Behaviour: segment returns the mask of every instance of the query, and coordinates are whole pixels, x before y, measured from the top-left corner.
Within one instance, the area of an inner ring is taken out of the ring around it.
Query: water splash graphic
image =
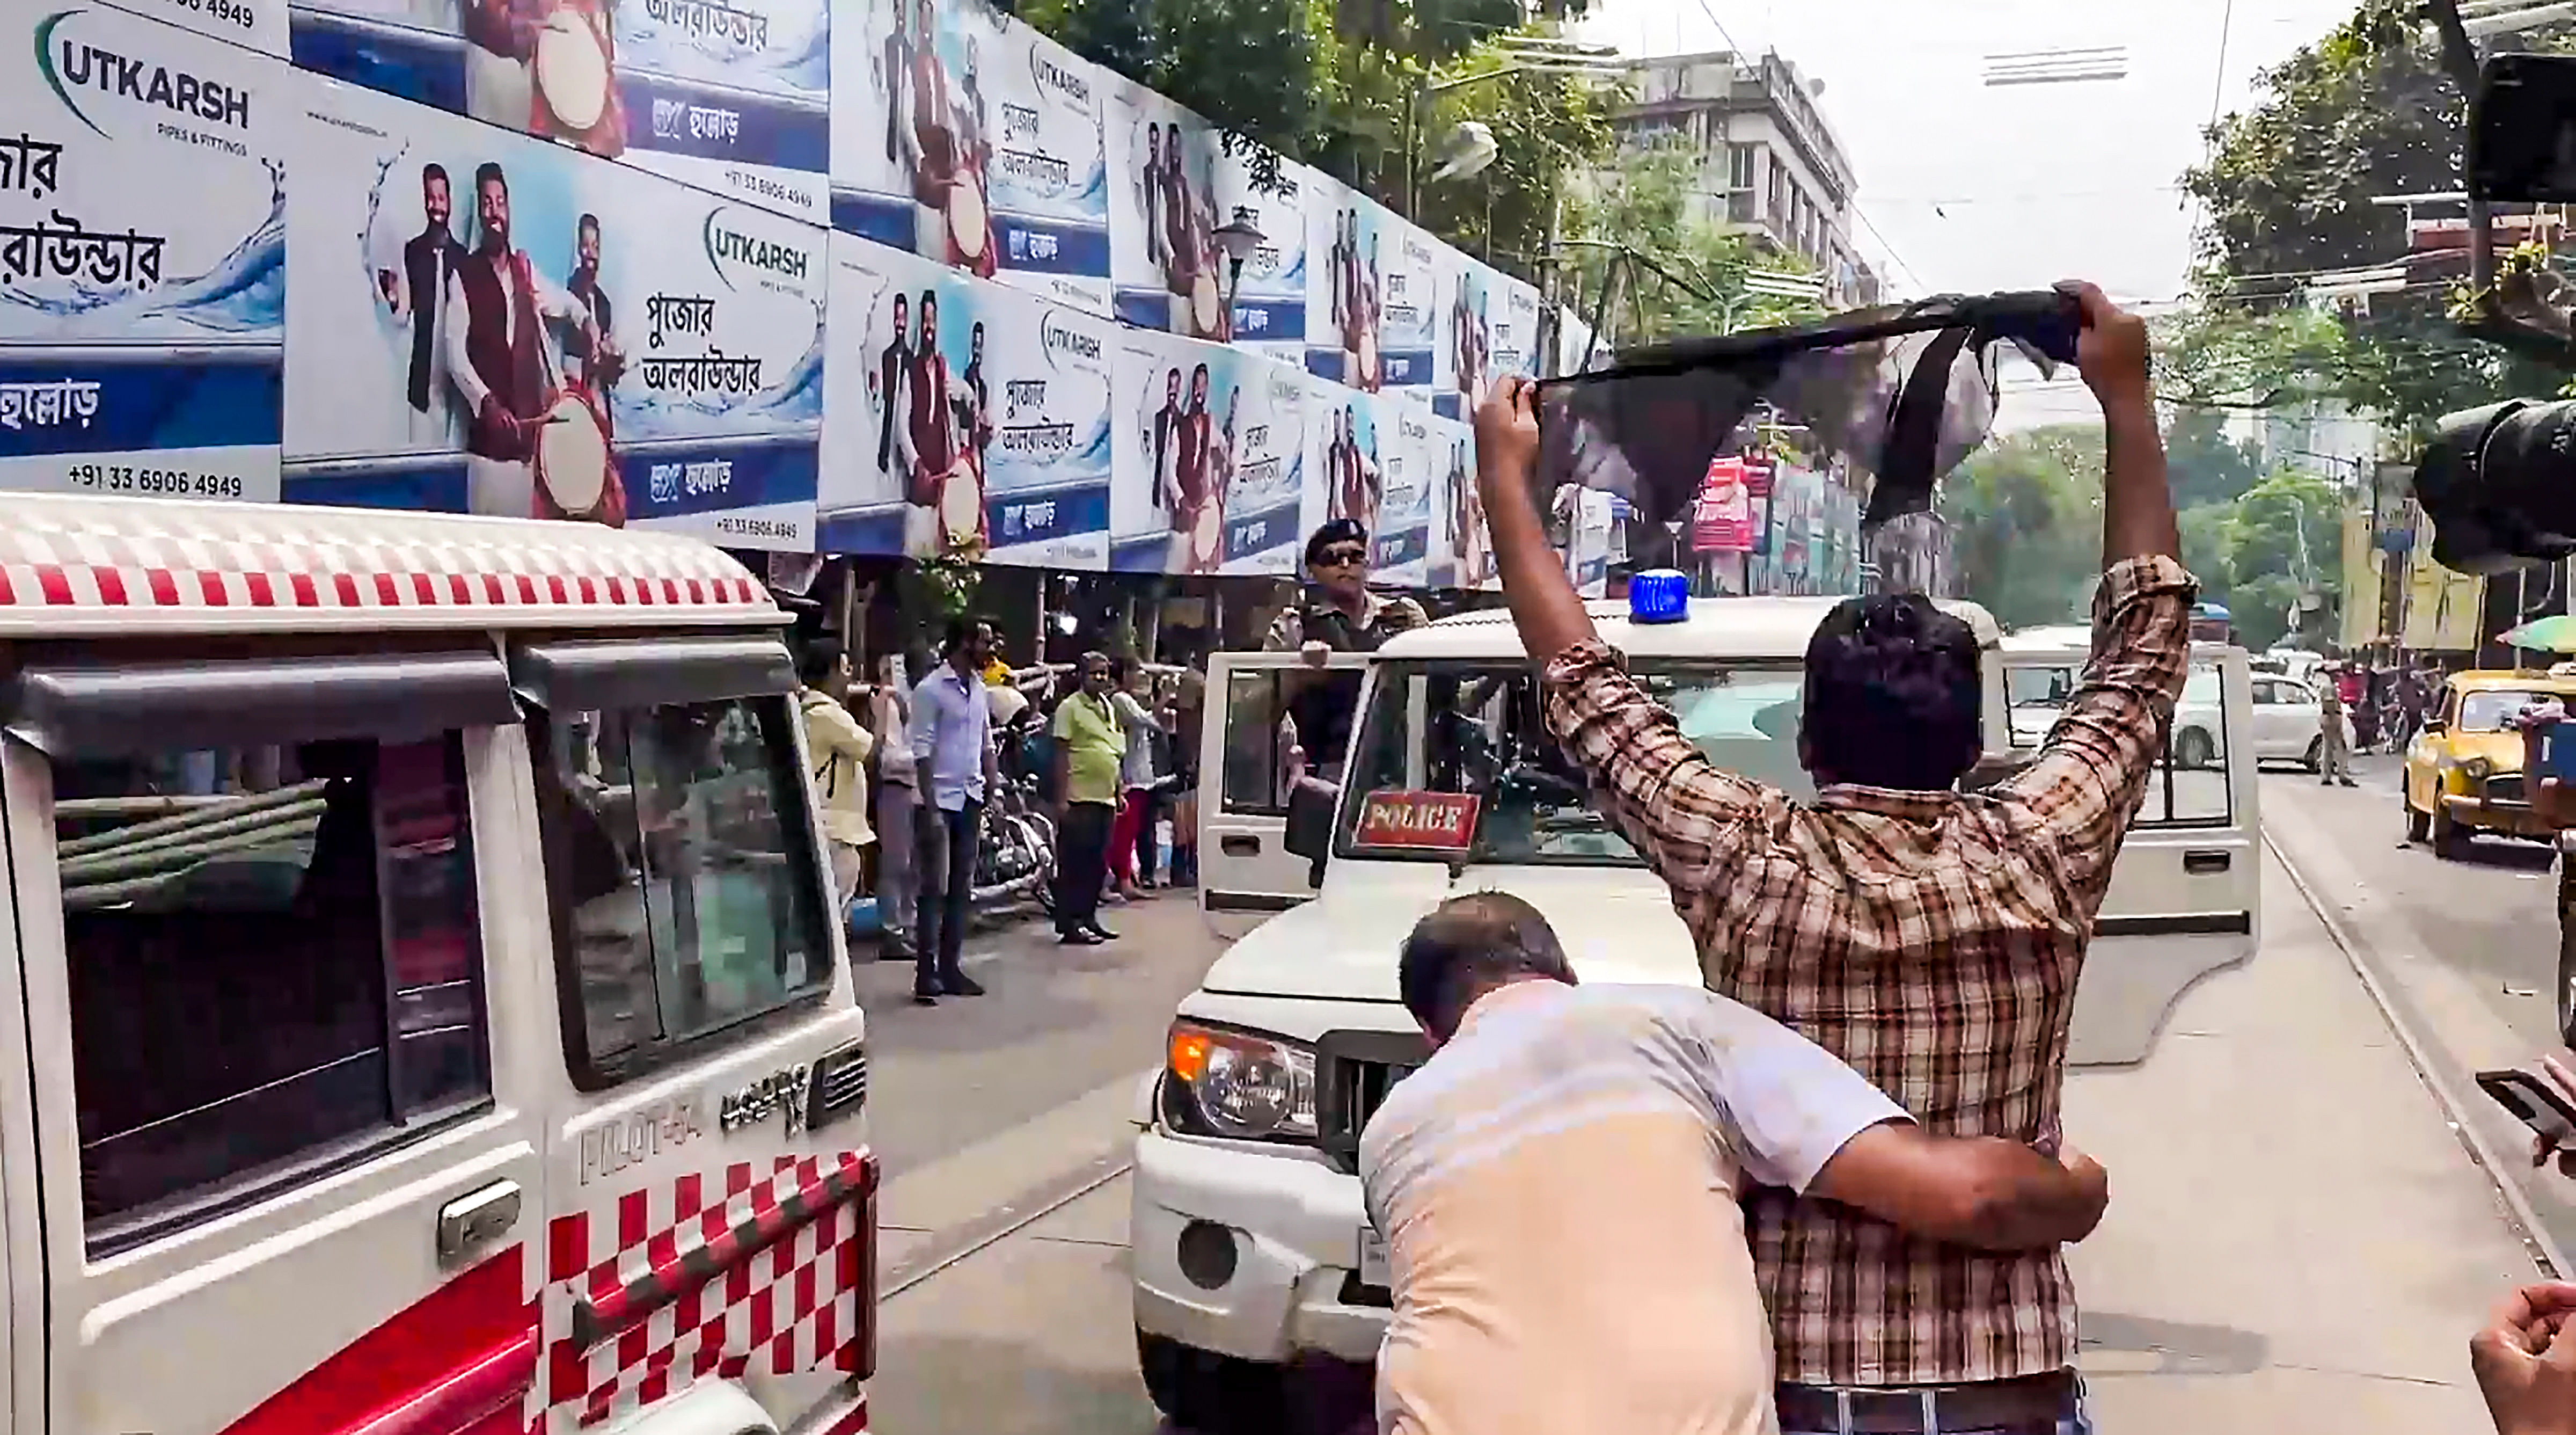
[[[110,340],[133,343],[283,343],[285,296],[285,172],[281,162],[262,159],[271,185],[271,201],[263,221],[203,273],[175,278],[144,290],[125,285],[100,287],[75,279],[68,291],[43,295],[17,284],[0,284],[0,332],[21,340]]]

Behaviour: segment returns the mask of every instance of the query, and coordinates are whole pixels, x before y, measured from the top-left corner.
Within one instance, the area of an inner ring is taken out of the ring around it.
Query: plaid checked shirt
[[[1601,642],[1582,643],[1547,663],[1543,677],[1549,725],[1590,778],[1606,812],[1671,888],[1675,909],[1696,937],[1709,987],[1766,1013],[1838,1055],[1935,1132],[2006,1137],[2053,1147],[2059,1133],[2064,1062],[2077,975],[2123,834],[2138,806],[2187,672],[2193,578],[2169,557],[2123,561],[2106,572],[2095,600],[2095,648],[2083,682],[2031,765],[1981,795],[1904,793],[1848,786],[1825,789],[1814,808],[1712,766]],[[1995,1380],[2071,1367],[2076,1353],[2076,1306],[2060,1253],[1986,1254],[1914,1238],[1843,1206],[1763,1190],[1746,1201],[1749,1234],[1774,1330],[1780,1380],[1814,1385],[1908,1385]]]

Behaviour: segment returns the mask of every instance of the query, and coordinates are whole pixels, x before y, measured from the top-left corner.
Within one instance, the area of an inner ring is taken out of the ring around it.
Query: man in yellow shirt
[[[862,850],[875,840],[868,818],[868,795],[864,765],[875,747],[875,737],[850,714],[845,703],[853,673],[847,651],[836,641],[817,640],[806,645],[800,655],[798,706],[833,878],[836,914],[845,912],[858,891]]]
[[[1097,913],[1106,876],[1108,839],[1121,793],[1121,775],[1127,736],[1112,704],[1112,668],[1107,656],[1092,651],[1081,658],[1081,688],[1059,704],[1051,725],[1056,751],[1058,861],[1055,916],[1061,944],[1095,946],[1116,936],[1100,924]]]

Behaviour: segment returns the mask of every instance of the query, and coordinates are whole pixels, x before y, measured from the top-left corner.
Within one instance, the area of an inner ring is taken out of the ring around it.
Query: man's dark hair
[[[808,686],[815,686],[832,677],[845,654],[845,648],[838,641],[826,638],[819,638],[802,645],[797,657],[797,670],[800,681]]]
[[[893,308],[899,312],[907,311],[909,304],[909,296],[900,290],[893,295],[892,302]]]
[[[1515,980],[1537,977],[1574,985],[1576,978],[1557,937],[1543,916],[1527,901],[1509,894],[1489,891],[1450,898],[1419,921],[1404,943],[1399,962],[1399,989],[1403,1005],[1428,1032],[1444,1041],[1454,1034],[1468,1007],[1485,993]]]
[[[596,235],[601,232],[600,222],[594,214],[584,213],[577,218],[576,229],[577,235],[584,230]]]
[[[435,161],[424,165],[421,174],[421,178],[424,185],[433,179],[444,185],[449,183],[448,175],[443,166]]]
[[[1330,520],[1319,526],[1311,533],[1304,550],[1304,562],[1311,568],[1320,561],[1320,555],[1328,548],[1336,544],[1355,541],[1364,544],[1368,541],[1368,531],[1358,520],[1346,517]]]
[[[1981,751],[1982,682],[1979,642],[1968,624],[1915,593],[1845,599],[1828,614],[1810,641],[1805,658],[1804,710],[1800,737],[1801,759],[1820,785],[1853,784],[1905,791],[1948,791],[1975,766]]]
[[[474,177],[477,192],[487,183],[498,183],[506,195],[508,186],[501,166],[496,162],[486,161],[477,166]]]
[[[981,619],[969,616],[952,619],[946,629],[939,656],[944,660],[954,658],[977,634],[983,624]]]

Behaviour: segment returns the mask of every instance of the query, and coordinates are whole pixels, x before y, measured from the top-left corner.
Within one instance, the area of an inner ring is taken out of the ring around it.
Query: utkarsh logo
[[[719,277],[730,289],[735,288],[728,272],[729,264],[743,264],[801,284],[810,272],[810,254],[799,246],[763,238],[734,229],[725,224],[726,209],[711,211],[704,224],[705,250]]]
[[[125,56],[93,44],[56,36],[64,22],[87,12],[74,8],[49,15],[38,24],[33,35],[40,74],[62,103],[85,126],[101,136],[111,138],[74,99],[74,91],[90,88],[200,120],[246,130],[250,121],[250,91],[142,58]]]
[[[1050,311],[1043,316],[1041,323],[1041,346],[1052,364],[1060,356],[1086,366],[1095,366],[1102,361],[1104,346],[1098,335],[1067,323],[1056,312]]]

